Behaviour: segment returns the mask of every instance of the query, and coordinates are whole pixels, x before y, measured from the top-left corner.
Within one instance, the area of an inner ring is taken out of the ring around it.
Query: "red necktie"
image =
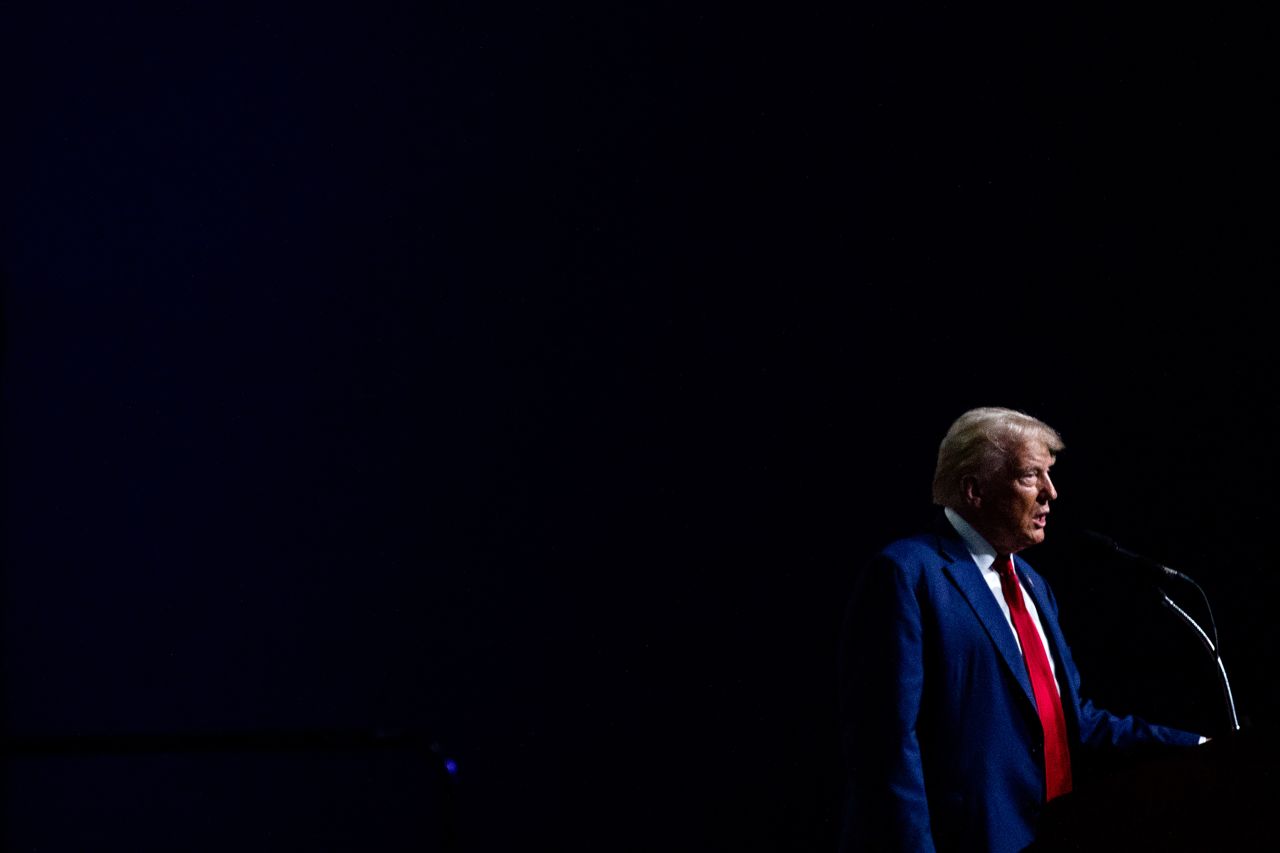
[[[1010,555],[997,556],[995,567],[1000,575],[1002,589],[1025,659],[1044,736],[1044,758],[1046,777],[1046,801],[1072,791],[1072,779],[1067,731],[1061,702],[1044,644],[1024,601]]]

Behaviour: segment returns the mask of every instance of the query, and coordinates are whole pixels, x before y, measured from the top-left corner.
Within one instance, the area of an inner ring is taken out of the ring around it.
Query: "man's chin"
[[[1045,537],[1045,532],[1043,528],[1036,528],[1034,529],[1026,530],[1020,538],[1019,547],[1017,550],[1023,550],[1039,544],[1043,542]]]

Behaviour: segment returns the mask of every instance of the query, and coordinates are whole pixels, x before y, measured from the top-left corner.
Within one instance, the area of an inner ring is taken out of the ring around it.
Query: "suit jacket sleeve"
[[[921,607],[909,572],[881,554],[863,572],[846,613],[841,650],[841,732],[849,779],[843,844],[845,850],[897,850],[930,853],[934,850],[917,727],[924,683]]]

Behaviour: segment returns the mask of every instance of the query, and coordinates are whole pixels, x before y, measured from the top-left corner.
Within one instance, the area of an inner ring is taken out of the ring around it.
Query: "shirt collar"
[[[963,541],[972,558],[981,570],[985,571],[992,568],[998,554],[992,545],[952,508],[948,507],[943,510],[946,518]]]

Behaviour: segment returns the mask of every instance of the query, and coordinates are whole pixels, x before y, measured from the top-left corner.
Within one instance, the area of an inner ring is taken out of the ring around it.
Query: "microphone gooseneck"
[[[1178,579],[1194,587],[1201,597],[1208,619],[1212,636],[1203,629],[1190,614],[1176,603],[1164,590],[1160,589],[1161,603],[1194,631],[1198,639],[1215,661],[1229,716],[1229,721],[1232,732],[1237,732],[1241,729],[1228,676],[1222,660],[1216,622],[1206,593],[1194,579],[1145,556],[1122,547],[1109,537],[1091,530],[1083,530],[1080,536],[1090,544],[1123,557],[1132,565],[1138,566],[1162,579]]]

